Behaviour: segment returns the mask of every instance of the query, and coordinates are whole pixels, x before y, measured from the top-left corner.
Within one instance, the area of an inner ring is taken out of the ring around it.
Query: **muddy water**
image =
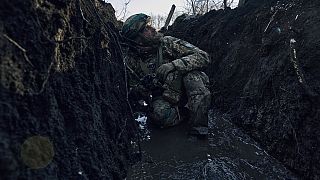
[[[187,124],[184,123],[178,126],[166,129],[160,129],[149,126],[145,122],[146,118],[139,118],[140,126],[142,134],[142,142],[141,146],[142,152],[142,161],[135,164],[129,172],[127,179],[181,179],[185,180],[190,179],[209,179],[220,180],[230,179],[234,180],[239,179],[296,179],[295,176],[272,157],[270,156],[245,134],[231,123],[227,115],[211,110],[209,114],[209,121],[210,131],[208,139],[204,140],[198,139],[187,134]]]

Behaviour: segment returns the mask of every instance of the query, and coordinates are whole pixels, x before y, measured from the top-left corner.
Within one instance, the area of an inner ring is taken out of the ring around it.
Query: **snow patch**
[[[140,114],[136,120],[135,118],[136,121],[140,123],[145,124],[147,120],[147,117],[145,116],[140,116]]]
[[[296,43],[296,40],[294,39],[290,39],[290,43]]]

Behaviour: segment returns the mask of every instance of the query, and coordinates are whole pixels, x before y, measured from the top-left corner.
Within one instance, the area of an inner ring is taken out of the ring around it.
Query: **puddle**
[[[275,159],[269,155],[256,143],[249,137],[231,123],[229,121],[227,116],[221,113],[210,110],[209,117],[209,123],[210,131],[208,139],[204,140],[200,140],[187,134],[187,123],[183,123],[175,127],[164,129],[157,128],[148,126],[146,117],[140,116],[139,121],[143,139],[141,144],[142,154],[142,160],[133,166],[129,171],[127,180],[134,179],[210,179],[220,180],[230,179],[234,180],[243,179],[297,179],[294,175],[283,166]]]

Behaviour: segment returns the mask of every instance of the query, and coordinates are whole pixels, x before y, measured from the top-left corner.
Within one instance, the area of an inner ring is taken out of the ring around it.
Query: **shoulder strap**
[[[159,67],[163,62],[163,43],[161,42],[158,48],[157,57],[157,67]]]

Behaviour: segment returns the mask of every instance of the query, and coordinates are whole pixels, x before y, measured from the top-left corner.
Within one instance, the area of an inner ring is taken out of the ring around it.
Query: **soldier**
[[[131,48],[124,48],[126,65],[129,70],[129,86],[136,91],[138,91],[147,98],[151,95],[152,99],[151,105],[152,109],[149,115],[151,122],[161,127],[167,127],[176,125],[182,121],[181,114],[181,109],[186,106],[190,113],[189,121],[191,125],[190,134],[199,135],[207,135],[208,129],[208,110],[211,99],[211,95],[208,88],[209,82],[208,76],[201,70],[207,66],[210,61],[207,53],[187,42],[177,38],[169,36],[164,36],[149,25],[150,21],[150,17],[144,14],[136,14],[129,17],[123,25],[121,33],[130,43]],[[155,86],[152,88],[143,83],[141,85],[141,79],[150,79]]]

